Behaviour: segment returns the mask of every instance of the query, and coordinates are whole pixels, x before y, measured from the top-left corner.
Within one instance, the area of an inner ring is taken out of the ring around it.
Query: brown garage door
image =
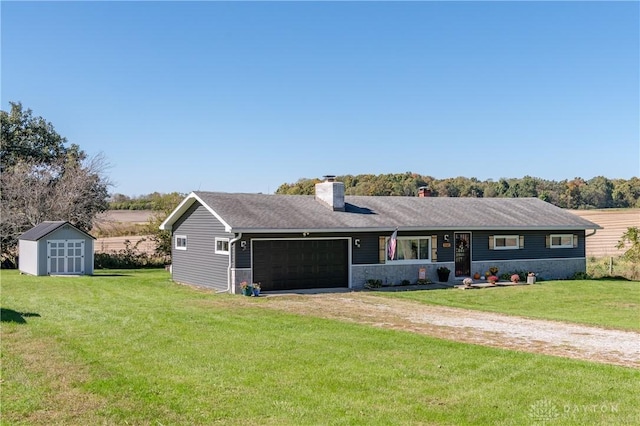
[[[253,241],[253,278],[255,282],[261,282],[262,291],[319,288],[348,287],[348,240],[343,239],[339,240],[281,240]]]

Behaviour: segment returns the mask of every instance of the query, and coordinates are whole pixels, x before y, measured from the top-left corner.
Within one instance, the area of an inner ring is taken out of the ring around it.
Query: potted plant
[[[439,281],[442,282],[448,282],[450,271],[450,269],[445,266],[442,266],[437,268],[437,272]]]
[[[473,283],[473,280],[470,278],[465,278],[463,281],[463,287],[466,288],[470,288]]]
[[[489,275],[497,276],[498,274],[499,268],[495,266],[493,266],[488,269]]]
[[[240,285],[242,293],[245,296],[251,296],[253,293],[253,286],[248,283],[249,282],[243,281]]]
[[[491,276],[487,277],[488,282],[492,285],[496,285],[497,280],[498,282],[498,277],[494,275],[489,275]]]
[[[520,278],[519,274],[513,274],[510,276],[510,280],[511,282],[516,284],[519,283],[520,279]]]
[[[529,272],[527,276],[527,284],[535,284],[536,280],[536,274],[533,272]]]
[[[261,284],[259,283],[254,283],[253,282],[252,287],[253,296],[258,297],[260,294],[261,288]]]

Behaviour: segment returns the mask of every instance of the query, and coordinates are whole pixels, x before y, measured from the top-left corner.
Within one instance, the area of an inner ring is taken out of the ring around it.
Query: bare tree
[[[2,262],[6,265],[15,264],[18,237],[25,231],[46,220],[65,220],[86,231],[90,230],[97,214],[107,209],[108,188],[112,185],[105,173],[108,165],[103,155],[83,159],[69,158],[48,163],[33,161],[20,161],[5,170],[0,177],[0,186],[2,190],[0,197],[0,232],[2,236]]]

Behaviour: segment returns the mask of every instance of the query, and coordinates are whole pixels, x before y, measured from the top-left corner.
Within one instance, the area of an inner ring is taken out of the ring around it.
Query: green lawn
[[[617,280],[596,280],[570,281],[549,281],[531,285],[466,290],[462,291],[458,289],[388,293],[382,292],[376,293],[384,296],[404,298],[430,304],[504,313],[529,317],[566,321],[621,329],[640,330],[640,282]]]
[[[164,270],[100,272],[94,277],[69,278],[20,276],[14,271],[2,271],[2,375],[0,399],[3,424],[130,424],[161,425],[222,424],[245,425],[387,424],[504,425],[539,424],[580,425],[640,424],[636,401],[640,370],[450,342],[410,333],[278,312],[260,307],[260,301],[238,296],[218,295],[173,284]]]

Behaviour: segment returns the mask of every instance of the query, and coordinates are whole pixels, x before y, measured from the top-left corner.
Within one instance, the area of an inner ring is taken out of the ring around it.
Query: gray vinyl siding
[[[480,231],[465,231],[471,232],[472,240],[472,261],[517,259],[547,259],[578,258],[585,257],[585,231],[553,231],[498,231],[494,232]],[[369,234],[352,234],[353,239],[360,238],[361,242],[361,248],[353,247],[352,258],[352,264],[378,264],[379,252],[379,237],[389,237],[390,234]],[[424,236],[433,235],[437,236],[437,263],[453,262],[455,253],[454,238],[455,231],[423,231],[417,232],[407,231],[398,233],[398,236]],[[524,249],[514,250],[489,250],[489,237],[493,235],[523,235],[525,239]],[[571,234],[578,235],[578,244],[576,248],[558,249],[551,249],[546,247],[546,237],[551,234]],[[444,240],[445,235],[449,236],[450,247],[444,247]]]
[[[546,259],[581,258],[585,257],[585,231],[555,231],[516,231],[482,232],[476,231],[472,232],[472,261],[499,260]],[[489,237],[493,235],[520,235],[524,236],[524,248],[511,250],[489,250]],[[551,234],[569,234],[578,235],[578,243],[576,248],[556,248],[552,249],[546,247],[546,237]]]
[[[450,262],[454,262],[454,231],[449,231],[445,232],[440,231],[431,233],[431,235],[437,235],[437,263]],[[449,239],[450,247],[443,247],[445,235],[448,235]]]
[[[360,247],[352,246],[352,264],[356,265],[361,264],[375,264],[379,263],[379,239],[380,235],[376,233],[363,233],[359,234],[354,234],[352,239],[360,239]]]
[[[223,225],[203,206],[196,201],[189,209],[173,226],[172,237],[172,275],[174,280],[178,282],[221,290],[226,290],[228,277],[229,255],[215,254],[215,238],[220,237],[232,239],[233,235],[226,232]],[[185,235],[187,239],[187,250],[175,250],[175,235]]]
[[[253,234],[253,237],[249,236],[243,234],[241,240],[237,241],[234,245],[233,249],[235,254],[235,268],[251,268],[251,238],[265,238],[265,235],[259,235]],[[243,240],[245,243],[245,248],[243,251],[241,247]]]

